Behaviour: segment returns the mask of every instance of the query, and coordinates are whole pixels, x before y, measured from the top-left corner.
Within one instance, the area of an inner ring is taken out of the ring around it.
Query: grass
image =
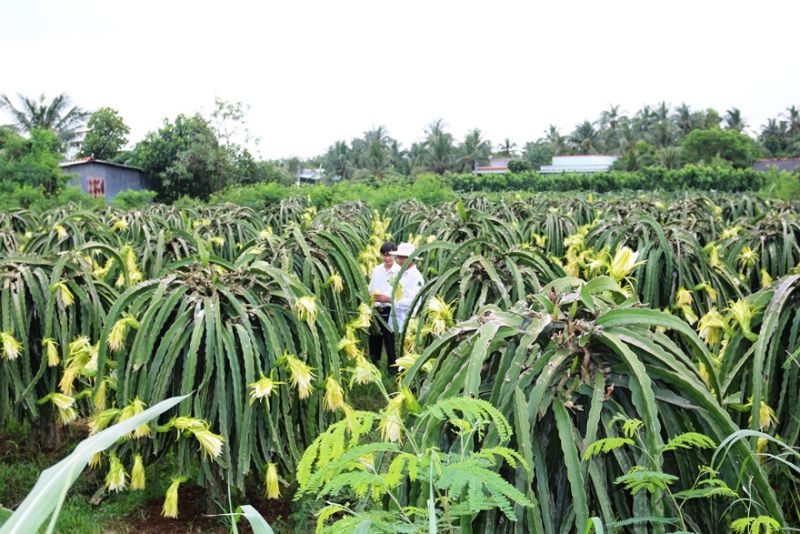
[[[148,466],[146,470],[147,485],[144,491],[104,494],[99,505],[92,502],[98,488],[102,487],[105,469],[87,470],[83,472],[71,489],[57,521],[57,531],[64,533],[87,534],[144,532],[177,532],[200,532],[221,533],[228,532],[227,527],[217,519],[204,517],[196,511],[200,500],[191,493],[202,493],[200,488],[190,486],[184,489],[183,507],[189,509],[182,520],[172,523],[160,517],[160,506],[173,472],[168,457],[165,462]],[[34,486],[41,471],[49,467],[68,454],[81,437],[78,432],[72,432],[66,444],[53,452],[39,449],[28,428],[11,424],[0,435],[0,506],[14,509]]]

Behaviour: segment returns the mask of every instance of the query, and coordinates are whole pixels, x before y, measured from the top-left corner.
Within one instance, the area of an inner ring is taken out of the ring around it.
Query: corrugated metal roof
[[[111,166],[113,167],[130,169],[139,171],[143,173],[143,169],[133,166],[111,162],[103,160],[94,159],[90,157],[82,158],[75,160],[60,163],[60,167],[64,168],[76,166],[93,163]]]
[[[752,169],[759,171],[767,171],[770,167],[774,166],[778,168],[778,170],[791,172],[800,167],[800,158],[782,158],[778,159],[764,159],[756,161],[753,165]]]

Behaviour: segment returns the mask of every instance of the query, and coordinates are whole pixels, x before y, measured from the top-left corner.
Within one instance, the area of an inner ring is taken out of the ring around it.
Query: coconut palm
[[[459,163],[461,171],[471,171],[477,163],[488,161],[491,153],[491,144],[488,140],[484,139],[480,130],[476,128],[466,134],[463,143],[459,146],[458,153]]]
[[[800,131],[800,111],[796,106],[792,106],[787,109],[785,114],[784,114],[788,122],[788,131],[787,133],[791,136],[797,135]]]
[[[56,134],[67,147],[76,145],[86,121],[91,113],[71,104],[71,99],[63,92],[48,102],[44,93],[36,99],[18,95],[19,107],[16,107],[8,96],[4,94],[0,95],[0,109],[6,109],[12,116],[15,122],[10,126],[21,133],[27,133],[34,129],[44,129],[49,130]]]
[[[428,165],[430,169],[439,174],[443,174],[452,168],[455,154],[452,134],[444,131],[444,124],[442,119],[438,119],[430,124],[426,132],[426,142]]]
[[[787,148],[789,139],[788,130],[788,123],[785,121],[779,121],[776,119],[768,119],[767,124],[763,126],[759,136],[759,140],[769,153],[773,156],[779,156]]]
[[[696,126],[695,117],[690,108],[686,103],[683,103],[675,108],[675,112],[672,116],[672,119],[682,136],[688,135]]]
[[[510,157],[514,156],[516,152],[517,146],[510,138],[505,138],[501,144],[497,148],[497,154],[501,156]]]
[[[383,177],[385,172],[390,166],[389,144],[390,140],[386,128],[382,126],[378,127],[365,133],[364,136],[365,145],[361,163],[363,167],[379,177]]]
[[[541,141],[548,144],[554,155],[560,154],[566,151],[566,142],[565,137],[561,135],[557,126],[551,124],[545,132],[545,136]]]
[[[577,125],[575,129],[570,136],[569,141],[576,151],[582,154],[587,154],[596,153],[601,147],[602,143],[599,131],[595,127],[594,123],[587,120]]]
[[[338,176],[345,179],[350,177],[352,170],[352,162],[351,160],[352,152],[345,141],[337,141],[327,151],[323,158],[323,166],[328,174],[334,176]]]
[[[746,126],[740,111],[739,109],[735,107],[731,109],[726,111],[724,116],[725,128],[742,132]]]

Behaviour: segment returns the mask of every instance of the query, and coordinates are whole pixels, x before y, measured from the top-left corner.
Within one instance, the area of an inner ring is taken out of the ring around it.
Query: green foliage
[[[730,191],[751,191],[760,189],[764,179],[763,173],[749,169],[735,169],[719,167],[688,165],[679,169],[670,169],[650,166],[639,169],[637,163],[637,170],[633,171],[613,170],[605,173],[585,174],[566,173],[543,175],[533,172],[518,174],[486,174],[482,175],[464,174],[449,175],[446,179],[456,191],[494,192],[501,191],[588,191],[603,192],[633,190],[654,191],[684,191],[688,189]]]
[[[666,443],[662,449],[662,451],[671,451],[679,449],[687,449],[696,448],[707,449],[716,447],[716,443],[709,437],[696,432],[689,432],[678,435]]]
[[[504,446],[480,447],[475,451],[467,450],[466,444],[475,433],[480,441],[488,431],[496,432],[501,442],[507,442],[511,436],[511,426],[491,404],[482,400],[463,397],[442,400],[428,407],[418,416],[417,427],[430,417],[448,422],[464,438],[462,451],[442,452],[432,443],[418,441],[420,431],[408,428],[402,441],[409,444],[404,451],[396,443],[371,441],[371,431],[375,422],[385,420],[389,413],[353,412],[340,421],[331,425],[306,450],[296,472],[299,487],[295,500],[308,493],[327,499],[349,493],[362,500],[357,512],[337,503],[331,503],[319,513],[318,531],[326,531],[324,524],[330,518],[341,513],[345,514],[329,527],[343,528],[364,522],[386,526],[386,522],[394,522],[395,531],[406,531],[415,525],[420,528],[427,524],[441,522],[444,528],[457,523],[461,516],[472,516],[486,510],[499,509],[510,521],[516,521],[513,505],[528,507],[533,505],[526,495],[507,481],[497,470],[504,459],[512,468],[529,469],[519,452]],[[430,497],[426,511],[398,501],[404,495],[395,490],[409,484],[418,487],[416,491],[435,490],[441,501],[447,503],[443,509],[431,511],[434,504]],[[375,506],[387,495],[401,507],[399,517],[392,518]]]
[[[508,166],[509,171],[513,173],[518,173],[530,171],[533,168],[530,162],[526,160],[521,160],[515,159],[509,161]]]
[[[49,101],[43,93],[37,98],[29,98],[18,94],[18,105],[14,105],[9,97],[4,94],[0,95],[0,110],[5,109],[10,113],[14,120],[14,128],[21,133],[27,133],[32,136],[35,130],[46,130],[53,134],[58,140],[60,145],[59,151],[74,146],[79,138],[89,113],[77,106],[72,106],[70,97],[63,92]]]
[[[592,443],[587,447],[582,460],[587,460],[596,455],[603,453],[607,453],[615,449],[628,445],[634,445],[635,443],[632,439],[628,438],[614,437],[603,438]]]
[[[156,192],[147,190],[131,190],[133,189],[123,191],[114,196],[111,205],[117,208],[124,210],[140,209],[152,203],[157,194]]]
[[[22,186],[40,188],[48,195],[55,194],[62,189],[67,180],[59,165],[62,157],[60,140],[50,131],[38,129],[34,129],[29,132],[29,138],[25,138],[8,129],[0,128],[0,183],[9,182]]]
[[[227,151],[222,147],[208,122],[200,115],[188,116],[179,114],[172,123],[166,119],[163,125],[158,131],[149,133],[144,140],[137,144],[129,156],[127,162],[141,168],[150,179],[152,185],[162,201],[173,201],[184,195],[207,200],[211,194],[224,188],[232,183],[235,169]]]
[[[660,490],[667,490],[669,486],[680,479],[676,476],[659,471],[655,471],[646,469],[641,466],[634,466],[625,474],[615,479],[615,483],[623,485],[624,489],[635,495],[640,491],[645,490],[651,493],[655,493]]]
[[[92,157],[99,160],[112,160],[127,143],[127,136],[131,131],[116,110],[108,107],[102,107],[90,115],[87,126],[88,130],[81,144],[81,148],[78,155],[84,157]]]
[[[787,201],[800,200],[800,175],[777,170],[778,169],[774,167],[764,173],[764,184],[759,193],[768,198],[773,198]]]
[[[85,440],[74,452],[54,466],[48,469],[41,474],[35,486],[9,519],[0,529],[0,534],[8,534],[16,532],[35,532],[50,517],[50,523],[46,530],[49,534],[54,531],[58,515],[64,503],[67,492],[94,455],[107,449],[123,437],[141,425],[165,412],[187,397],[176,397],[165,400],[158,404]]]
[[[731,530],[739,534],[773,534],[781,531],[781,524],[772,517],[760,515],[762,516],[741,518],[736,520],[731,523]]]
[[[754,141],[746,135],[735,130],[722,130],[718,128],[700,129],[692,131],[684,140],[682,145],[684,156],[688,162],[697,163],[703,162],[710,164],[717,158],[727,161],[735,168],[742,168],[749,167],[756,158],[758,153],[758,149]]]

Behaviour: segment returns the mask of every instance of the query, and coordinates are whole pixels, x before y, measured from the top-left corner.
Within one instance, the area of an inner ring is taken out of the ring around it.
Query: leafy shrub
[[[142,208],[150,204],[155,198],[157,194],[156,192],[148,190],[127,190],[119,193],[115,196],[111,203],[115,207],[126,210],[137,209]]]

